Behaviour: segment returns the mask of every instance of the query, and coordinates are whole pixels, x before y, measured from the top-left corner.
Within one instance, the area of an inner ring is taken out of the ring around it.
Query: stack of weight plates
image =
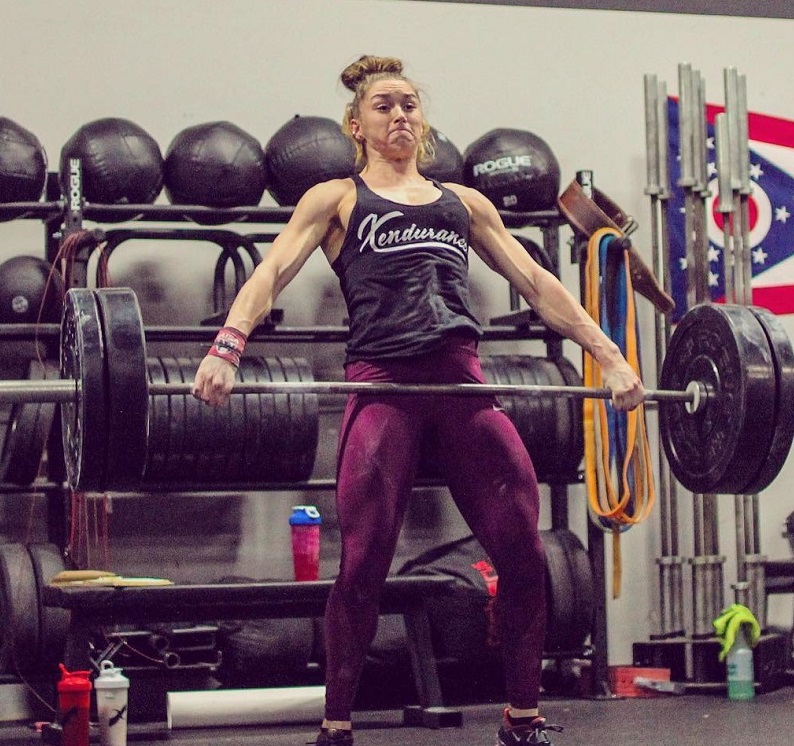
[[[233,394],[224,407],[207,407],[190,395],[151,395],[149,407],[149,432],[144,480],[144,485],[252,485],[303,481],[309,478],[313,470],[319,435],[318,399],[316,394],[281,393],[265,394]],[[293,382],[314,380],[306,359],[286,357],[244,357],[236,376],[240,382]],[[179,383],[192,382],[201,359],[157,357],[146,360],[150,383]]]
[[[562,482],[577,481],[579,467],[584,455],[582,400],[574,397],[532,396],[501,396],[500,401],[515,425],[532,458],[540,482]],[[582,386],[582,380],[573,365],[563,357],[553,359],[544,357],[501,355],[482,358],[482,367],[487,382],[494,384],[559,386]]]

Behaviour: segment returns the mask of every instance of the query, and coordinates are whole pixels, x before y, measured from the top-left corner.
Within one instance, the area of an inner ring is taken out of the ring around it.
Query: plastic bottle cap
[[[318,510],[315,506],[307,505],[298,505],[293,507],[293,511],[289,519],[289,525],[318,525],[322,522],[320,514]]]
[[[95,681],[95,685],[99,688],[129,688],[129,679],[123,675],[122,669],[116,668],[110,660],[103,660],[100,664],[100,672]]]
[[[90,679],[90,671],[75,671],[71,672],[67,670],[63,664],[59,665],[62,674],[62,678],[57,684],[59,691],[89,691],[92,687]]]

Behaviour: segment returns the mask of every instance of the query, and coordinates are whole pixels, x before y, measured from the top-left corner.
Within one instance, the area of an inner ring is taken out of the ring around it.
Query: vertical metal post
[[[610,696],[608,675],[608,638],[606,601],[607,595],[607,588],[605,568],[605,540],[604,533],[596,527],[592,521],[587,520],[587,546],[593,574],[594,598],[594,615],[591,639],[594,652],[591,667],[594,696]],[[593,171],[583,170],[576,173],[576,179],[587,197],[593,198]],[[585,263],[579,256],[580,287],[583,295],[586,284]]]
[[[648,74],[645,78],[646,158],[647,183],[645,193],[650,197],[652,265],[666,292],[670,293],[669,270],[667,264],[669,256],[664,238],[660,239],[660,228],[666,232],[666,216],[669,191],[667,104],[666,85],[658,81],[656,75]],[[659,443],[659,494],[661,553],[657,560],[659,600],[659,628],[652,637],[664,638],[683,634],[683,583],[681,558],[678,554],[678,522],[676,496],[669,464]],[[655,317],[655,340],[657,377],[661,370],[670,334],[669,321],[665,315],[657,313]]]

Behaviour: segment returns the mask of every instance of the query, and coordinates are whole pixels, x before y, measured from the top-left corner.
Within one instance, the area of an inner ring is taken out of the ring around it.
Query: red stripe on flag
[[[748,112],[748,136],[750,140],[794,148],[794,121],[752,112]],[[706,104],[706,114],[708,122],[713,125],[716,115],[725,111],[725,107],[713,104]],[[677,97],[669,97],[677,101]]]
[[[766,308],[779,315],[794,313],[794,287],[790,286],[771,286],[767,287],[753,287],[753,304],[759,306]]]

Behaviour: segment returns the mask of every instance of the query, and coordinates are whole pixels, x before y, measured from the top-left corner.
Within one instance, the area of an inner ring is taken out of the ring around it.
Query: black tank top
[[[357,197],[340,253],[331,266],[338,276],[349,314],[350,334],[347,346],[347,362],[418,355],[436,349],[452,334],[480,337],[483,329],[470,309],[468,290],[468,260],[469,216],[459,197],[454,192],[433,181],[442,192],[438,200],[426,205],[407,205],[382,198],[369,189],[359,176],[354,175]]]

